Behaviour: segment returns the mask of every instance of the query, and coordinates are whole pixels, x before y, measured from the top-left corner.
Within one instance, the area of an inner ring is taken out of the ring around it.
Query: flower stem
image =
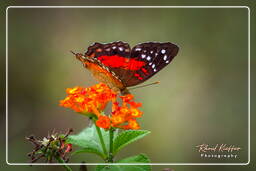
[[[72,171],[72,170],[69,166],[65,165],[65,162],[61,157],[57,156],[54,158],[60,163],[64,163],[64,165],[61,165],[68,171]]]
[[[95,123],[96,130],[98,134],[102,148],[105,155],[107,155],[107,152],[105,144],[103,138],[100,128],[97,126],[96,127],[95,121],[94,119],[94,125]]]
[[[109,142],[110,140],[109,144],[110,146],[109,147],[109,151],[108,162],[113,163],[113,156],[114,158],[113,153],[113,143],[114,133],[114,129],[112,128],[110,128],[109,133]]]

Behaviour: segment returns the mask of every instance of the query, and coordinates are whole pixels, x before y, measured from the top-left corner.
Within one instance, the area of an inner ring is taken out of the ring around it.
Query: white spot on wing
[[[113,46],[112,49],[116,49],[116,46]]]
[[[140,48],[136,48],[135,51],[140,51],[142,49]]]
[[[169,63],[171,61],[167,60],[166,63]]]
[[[149,65],[152,65],[152,62],[150,62]]]
[[[119,47],[119,50],[121,51],[125,50],[121,47]]]
[[[154,65],[153,63],[152,68],[155,68],[155,64]]]
[[[152,71],[156,72],[158,70],[155,69]]]
[[[162,49],[161,52],[163,54],[167,51],[164,49]]]
[[[146,59],[149,61],[151,60],[151,57],[149,56],[148,55]]]
[[[162,59],[167,60],[167,55],[164,55],[164,58]]]
[[[153,54],[153,51],[150,51],[151,54]]]
[[[129,52],[130,50],[129,49],[125,49],[125,52]]]
[[[144,54],[142,54],[141,57],[144,58],[147,56]]]

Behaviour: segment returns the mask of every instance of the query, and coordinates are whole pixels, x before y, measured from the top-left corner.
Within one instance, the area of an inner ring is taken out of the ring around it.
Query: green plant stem
[[[55,159],[60,163],[64,163],[64,165],[61,165],[68,171],[72,171],[72,170],[69,166],[65,165],[65,161],[61,158],[58,156],[56,156]]]
[[[108,162],[113,163],[113,143],[114,133],[114,129],[112,128],[110,128],[109,133],[109,142],[110,140],[109,145],[109,151]]]
[[[95,123],[96,130],[98,134],[102,148],[105,155],[107,156],[107,152],[105,144],[103,138],[100,128],[97,126],[96,127],[95,121],[94,119],[94,125]]]

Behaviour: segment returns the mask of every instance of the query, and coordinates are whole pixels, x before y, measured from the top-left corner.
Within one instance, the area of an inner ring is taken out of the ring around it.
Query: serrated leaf
[[[127,130],[122,132],[114,138],[113,151],[113,153],[114,155],[124,147],[133,142],[144,137],[145,136],[150,133],[150,131],[144,130]]]
[[[96,167],[96,171],[151,171],[151,166],[149,165],[110,165],[101,165]],[[116,162],[118,163],[150,163],[150,159],[144,154],[140,154],[135,156],[134,156],[123,159],[119,161]]]
[[[67,143],[70,143],[77,146],[81,147],[82,149],[79,150],[74,152],[73,154],[77,154],[85,152],[94,153],[104,158],[105,156],[101,145],[100,142],[95,126],[92,126],[85,129],[78,134],[76,135],[72,135],[68,136]],[[108,133],[102,129],[101,130],[101,131],[106,143],[106,141],[108,137]]]

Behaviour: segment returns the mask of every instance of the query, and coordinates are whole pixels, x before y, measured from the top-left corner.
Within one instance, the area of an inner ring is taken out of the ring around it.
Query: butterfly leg
[[[121,94],[124,95],[131,94],[127,88],[125,88],[121,90]]]

